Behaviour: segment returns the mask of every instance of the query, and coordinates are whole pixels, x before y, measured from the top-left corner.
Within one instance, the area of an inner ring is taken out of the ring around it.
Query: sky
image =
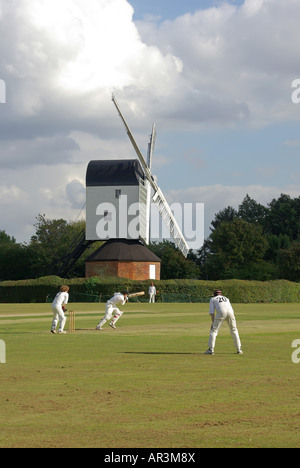
[[[297,89],[293,82],[300,78],[300,0],[177,1],[171,0],[0,0],[0,229],[20,242],[28,242],[35,231],[36,218],[40,213],[51,219],[62,218],[72,222],[85,216],[85,177],[88,162],[95,159],[130,159],[136,156],[110,98],[114,93],[141,150],[145,155],[153,122],[157,124],[157,137],[153,162],[153,172],[169,203],[205,203],[205,237],[216,213],[229,205],[237,209],[247,194],[265,206],[283,193],[299,197],[300,103],[292,98]]]
[[[152,15],[158,22],[169,20],[173,20],[187,13],[193,14],[199,10],[204,10],[221,4],[221,2],[217,0],[189,0],[185,1],[179,0],[175,0],[172,2],[169,0],[134,0],[130,2],[134,9],[134,20],[139,20],[151,17]],[[244,0],[232,0],[228,3],[236,4],[242,4]]]

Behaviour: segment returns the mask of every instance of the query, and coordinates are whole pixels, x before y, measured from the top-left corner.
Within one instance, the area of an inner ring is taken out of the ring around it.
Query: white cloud
[[[193,15],[187,14],[174,20],[161,23],[139,21],[138,25],[141,36],[147,44],[159,45],[162,51],[178,56],[183,62],[182,78],[190,92],[182,92],[181,108],[177,103],[177,116],[181,112],[182,120],[186,117],[191,101],[195,101],[192,109],[198,107],[198,114],[192,112],[193,120],[206,121],[238,122],[243,120],[256,126],[281,121],[289,116],[299,119],[299,111],[289,103],[291,94],[290,88],[292,80],[299,75],[298,59],[300,51],[298,20],[300,13],[300,2],[293,0],[246,0],[243,6],[238,7],[224,3],[220,6],[204,10],[200,10]]]
[[[170,54],[162,54],[158,47],[145,45],[140,38],[137,28],[132,20],[133,10],[127,0],[62,0],[61,2],[48,0],[19,0],[8,5],[5,0],[1,0],[0,4],[4,10],[1,21],[2,33],[5,37],[1,47],[3,54],[3,69],[6,74],[8,83],[13,91],[14,110],[20,115],[33,116],[43,111],[46,106],[54,103],[64,111],[63,106],[69,96],[79,99],[84,112],[94,116],[95,107],[90,105],[92,99],[102,99],[105,92],[130,86],[164,92],[181,70],[180,60]],[[102,115],[99,106],[97,114]]]
[[[4,206],[8,206],[13,203],[22,201],[25,197],[26,199],[26,193],[21,190],[19,186],[13,185],[8,186],[6,185],[1,185],[0,188],[0,204],[1,204],[3,208]]]
[[[86,196],[85,185],[80,181],[76,179],[73,180],[67,184],[66,188],[66,192],[68,200],[70,201],[71,205],[74,209],[80,209],[84,207],[85,203]]]

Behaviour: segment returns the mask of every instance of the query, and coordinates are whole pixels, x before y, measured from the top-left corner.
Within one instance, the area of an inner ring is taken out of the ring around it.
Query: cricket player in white
[[[216,290],[214,293],[214,297],[210,300],[209,313],[211,315],[212,323],[211,330],[209,338],[209,347],[205,354],[214,354],[214,350],[217,336],[222,323],[226,320],[228,324],[234,343],[237,349],[237,354],[243,354],[241,347],[241,343],[238,330],[236,325],[236,321],[234,311],[228,298],[222,295],[222,291]],[[215,315],[215,311],[217,312]]]
[[[116,325],[116,323],[123,314],[119,309],[117,305],[121,304],[122,306],[125,305],[128,300],[128,292],[121,293],[117,292],[119,293],[115,293],[113,297],[106,303],[105,311],[105,315],[101,321],[99,323],[96,328],[96,330],[103,330],[103,326],[108,320],[112,320],[109,324],[112,328],[116,329],[115,323]]]
[[[149,303],[155,303],[156,291],[156,289],[152,282],[151,285],[150,285],[148,293],[149,293]]]
[[[56,296],[51,306],[53,313],[53,320],[51,329],[51,333],[56,334],[56,329],[59,321],[60,325],[58,334],[67,334],[64,330],[65,325],[66,321],[66,317],[64,311],[63,306],[67,304],[69,300],[69,293],[68,295],[69,287],[64,285],[60,288],[60,292]]]

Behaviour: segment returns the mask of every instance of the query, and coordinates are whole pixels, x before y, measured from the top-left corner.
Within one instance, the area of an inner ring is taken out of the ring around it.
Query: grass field
[[[76,310],[76,334],[54,335],[49,333],[52,317],[49,304],[4,305],[0,304],[0,339],[6,342],[6,364],[0,364],[0,447],[179,448],[224,447],[300,447],[300,365],[292,362],[292,342],[300,337],[299,304],[235,305],[238,326],[245,355],[237,356],[226,323],[221,329],[214,356],[205,355],[210,327],[207,304],[128,304],[115,332],[107,324],[103,333],[94,330],[104,311],[104,304],[76,304],[68,307]]]

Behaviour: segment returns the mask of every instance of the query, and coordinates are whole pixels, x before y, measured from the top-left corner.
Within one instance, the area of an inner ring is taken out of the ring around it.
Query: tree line
[[[0,281],[9,280],[34,279],[44,276],[57,275],[57,266],[66,253],[71,247],[74,241],[85,229],[85,221],[69,222],[63,219],[47,219],[45,215],[39,214],[36,219],[35,232],[28,243],[17,244],[15,238],[10,236],[4,231],[0,231]],[[73,277],[85,277],[85,260],[93,251],[93,249],[99,248],[99,243],[96,243],[88,249],[76,263],[70,272]]]
[[[261,205],[247,195],[237,210],[229,206],[216,214],[211,226],[211,233],[198,253],[195,259],[200,268],[204,278],[213,280],[230,278],[264,281],[278,279],[285,279],[298,282],[300,278],[300,197],[294,199],[282,193],[278,199],[274,199],[266,206]]]
[[[283,193],[278,199],[274,199],[265,207],[247,195],[237,210],[230,206],[225,208],[216,214],[210,228],[211,233],[200,250],[190,252],[186,260],[173,243],[166,241],[150,244],[149,248],[162,259],[162,279],[189,279],[194,278],[210,280],[233,279],[241,279],[265,281],[279,279],[285,279],[296,282],[300,281],[300,197],[292,198]],[[39,213],[35,226],[35,233],[31,238],[29,243],[20,244],[4,231],[0,231],[0,280],[15,280],[35,278],[57,274],[57,265],[75,240],[85,229],[85,221],[69,222],[62,219],[51,220]],[[85,259],[100,246],[102,242],[97,242],[88,248],[68,273],[68,277],[85,277]]]

